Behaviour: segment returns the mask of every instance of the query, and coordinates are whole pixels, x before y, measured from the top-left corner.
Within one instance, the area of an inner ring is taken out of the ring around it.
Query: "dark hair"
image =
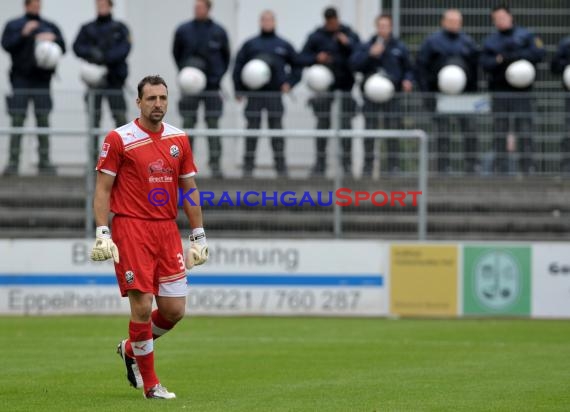
[[[327,20],[335,18],[338,18],[338,14],[336,8],[333,7],[329,7],[325,9],[324,14],[324,18]]]
[[[143,89],[146,84],[153,85],[164,85],[168,90],[168,87],[164,79],[159,75],[151,75],[144,77],[138,84],[137,88],[138,92],[138,98],[141,99],[143,95]]]
[[[375,22],[377,23],[382,19],[388,19],[391,23],[393,22],[393,18],[392,18],[391,14],[383,13],[376,17]]]
[[[27,6],[33,2],[34,1],[36,0],[25,0],[24,2],[25,6]]]
[[[496,11],[503,10],[507,12],[508,14],[512,14],[508,5],[504,3],[499,3],[501,4],[498,4],[492,8],[492,13],[495,13]]]
[[[212,1],[210,0],[195,0],[198,1],[202,1],[206,6],[209,11],[212,7]]]

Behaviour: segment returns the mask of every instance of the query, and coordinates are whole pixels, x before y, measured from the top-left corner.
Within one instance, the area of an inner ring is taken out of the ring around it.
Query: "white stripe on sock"
[[[166,329],[163,329],[157,326],[152,322],[151,321],[152,327],[152,331],[153,335],[161,336],[168,332],[170,330]]]
[[[153,338],[148,340],[135,342],[131,342],[132,349],[135,356],[144,356],[149,354],[153,352]]]

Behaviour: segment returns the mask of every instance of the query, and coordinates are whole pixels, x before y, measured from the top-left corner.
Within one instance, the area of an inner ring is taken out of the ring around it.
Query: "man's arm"
[[[23,44],[25,40],[31,33],[29,32],[23,33],[23,26],[14,22],[9,22],[5,27],[2,37],[2,46],[7,52],[12,53],[16,51]],[[35,25],[37,28],[37,21]]]
[[[551,63],[551,69],[552,73],[557,74],[562,74],[567,66],[570,64],[570,36],[561,41]]]
[[[289,66],[290,70],[287,76],[286,82],[292,89],[296,84],[300,82],[302,75],[302,69],[297,52],[291,44],[287,42],[286,47],[288,51],[286,61]]]
[[[97,178],[94,199],[94,211],[96,226],[96,239],[91,254],[91,259],[95,261],[103,261],[112,258],[117,263],[119,263],[119,253],[118,249],[111,238],[111,236],[108,226],[108,220],[110,209],[110,196],[115,177],[99,171]]]
[[[356,47],[349,59],[349,66],[353,72],[364,72],[366,69],[369,62],[370,54],[370,43],[364,43],[357,47]]]
[[[66,54],[66,46],[65,41],[61,32],[61,31],[58,26],[53,23],[50,23],[51,26],[55,36],[55,40],[54,41],[59,45],[62,50],[62,54]]]
[[[223,70],[224,75],[227,71],[229,67],[231,58],[231,53],[229,40],[227,34],[227,33],[223,28],[222,30],[223,35],[222,39],[223,38],[222,42],[223,42],[221,51],[223,60],[224,61]]]
[[[248,51],[247,53],[248,45],[247,41],[241,48],[238,52],[235,59],[233,73],[232,73],[234,88],[236,95],[240,92],[244,92],[246,89],[241,80],[241,72],[248,60]]]
[[[104,226],[108,226],[108,220],[110,212],[110,200],[111,190],[114,184],[115,176],[102,172],[98,172],[96,182],[94,197],[94,214],[96,225],[97,227]]]
[[[491,72],[498,70],[499,66],[504,65],[504,57],[500,54],[491,46],[490,41],[486,41],[483,46],[482,52],[479,57],[479,63],[484,71]]]
[[[544,60],[546,53],[542,40],[537,36],[529,32],[526,37],[527,40],[526,47],[520,50],[518,57],[529,61],[534,64],[536,64]]]
[[[191,201],[184,201],[183,208],[192,229],[192,234],[190,237],[190,247],[186,255],[185,262],[187,269],[191,269],[196,265],[200,265],[206,262],[209,255],[209,251],[205,234],[203,227],[203,222],[200,201],[200,195],[193,177],[179,178],[179,187],[186,193],[194,189],[190,194]]]
[[[111,64],[120,63],[126,60],[131,50],[131,39],[129,30],[127,26],[121,23],[115,23],[117,24],[111,34],[117,36],[110,39],[108,45],[110,46],[104,52],[106,64]]]
[[[413,68],[413,66],[408,48],[402,42],[401,46],[402,54],[400,58],[403,72],[403,77],[402,86],[404,91],[408,92],[412,91],[413,86],[413,82],[415,78]]]
[[[88,39],[87,30],[85,25],[81,27],[79,32],[72,46],[73,50],[77,57],[87,60],[89,60],[90,56],[91,49],[92,47]]]
[[[183,30],[180,26],[176,31],[174,37],[172,49],[172,53],[177,66],[180,71],[183,67],[182,68],[183,60],[183,52],[184,48],[183,39]]]
[[[298,59],[299,63],[303,66],[309,66],[316,63],[317,45],[315,40],[315,36],[311,34],[308,37],[302,50],[299,54]]]
[[[192,200],[193,204],[188,201],[183,201],[183,208],[192,229],[203,228],[203,223],[201,207],[200,202],[200,195],[198,190],[196,184],[194,177],[188,177],[179,179],[179,187],[186,193],[193,189],[195,189],[189,196]]]

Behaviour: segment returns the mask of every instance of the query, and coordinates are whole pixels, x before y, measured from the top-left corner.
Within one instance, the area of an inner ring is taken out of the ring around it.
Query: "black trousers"
[[[532,130],[532,108],[531,99],[523,92],[504,95],[495,94],[492,99],[493,119],[493,149],[495,153],[495,171],[502,173],[508,172],[507,134],[512,133],[516,136],[516,144],[517,150],[520,154],[519,167],[523,172],[528,173],[534,169],[534,164],[532,158],[533,151]]]
[[[400,99],[394,98],[386,103],[375,103],[365,98],[363,109],[363,113],[365,121],[365,130],[392,129],[402,129],[402,116]],[[384,166],[383,169],[390,172],[397,171],[400,167],[400,141],[396,138],[386,139],[387,158],[388,162],[387,167]],[[368,175],[372,173],[375,154],[375,144],[377,139],[370,137],[364,138],[364,159],[363,174]]]
[[[103,100],[107,100],[115,123],[115,126],[118,127],[127,123],[127,119],[126,115],[127,111],[127,106],[122,87],[117,88],[97,89],[91,89],[86,93],[85,98],[87,110],[93,109],[95,112],[93,119],[93,127],[99,128],[102,116],[102,108]],[[92,153],[93,159],[96,164],[99,154],[100,148],[98,136],[95,136],[93,140]],[[93,99],[93,108],[90,107],[91,102],[89,100],[92,93]]]
[[[570,97],[566,97],[565,102],[565,134],[562,138],[560,146],[561,156],[561,172],[566,173],[566,174],[570,173]]]
[[[270,93],[249,93],[247,96],[247,102],[244,113],[247,121],[247,127],[249,130],[260,129],[261,125],[263,110],[267,113],[268,129],[282,129],[282,119],[284,112],[284,108],[280,92],[273,92],[276,94]],[[287,170],[284,153],[285,147],[285,139],[281,136],[273,136],[271,139],[271,144],[273,151],[274,162],[276,171],[281,175],[285,174]],[[253,136],[247,136],[245,142],[244,167],[244,173],[250,174],[253,170],[255,166],[255,155],[258,138]]]
[[[438,155],[438,171],[443,172],[447,171],[451,169],[451,135],[453,122],[455,121],[463,138],[464,164],[464,172],[473,173],[478,162],[478,140],[476,132],[476,119],[467,115],[444,115],[434,114],[434,124],[436,136],[436,143]]]
[[[23,127],[26,118],[28,105],[33,102],[34,111],[37,127],[49,127],[49,115],[53,107],[53,103],[50,93],[50,86],[49,82],[40,82],[30,79],[12,74],[10,77],[13,93],[6,97],[7,109],[11,119],[11,123],[12,127]],[[22,136],[19,132],[11,135],[10,139],[9,154],[9,168],[18,169],[21,147],[21,140]],[[49,137],[47,134],[39,134],[38,142],[39,167],[44,168],[50,166],[50,160]]]
[[[197,111],[201,103],[204,107],[206,124],[209,129],[217,129],[219,124],[219,119],[223,113],[223,102],[218,90],[207,90],[197,95],[183,96],[179,102],[179,111],[183,119],[183,129],[190,129],[195,127],[197,120]],[[209,156],[209,165],[212,170],[216,172],[220,170],[220,160],[222,153],[222,148],[221,139],[216,136],[208,136]],[[190,137],[190,144],[193,145],[193,141]]]
[[[453,125],[456,124],[462,137],[463,142],[464,164],[464,171],[468,173],[474,172],[478,163],[479,143],[476,126],[476,117],[467,115],[437,113],[436,102],[436,97],[430,97],[424,100],[427,109],[432,113],[433,135],[435,142],[435,150],[437,154],[437,172],[446,172],[451,170],[451,137],[453,129]]]
[[[308,101],[313,110],[314,114],[317,119],[317,130],[326,130],[331,128],[332,120],[332,105],[335,98],[331,95],[321,96],[317,95]],[[352,118],[356,115],[357,109],[357,104],[349,93],[347,92],[342,94],[341,103],[341,111],[340,128],[347,130],[352,129]],[[324,171],[326,168],[326,150],[328,139],[320,137],[316,139],[316,161],[315,168],[319,171]],[[352,140],[349,138],[341,138],[342,158],[341,156],[344,172],[350,172],[352,161]]]

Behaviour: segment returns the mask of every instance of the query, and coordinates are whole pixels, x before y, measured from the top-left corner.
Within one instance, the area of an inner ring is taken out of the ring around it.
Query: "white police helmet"
[[[319,64],[315,64],[306,70],[305,74],[307,83],[310,89],[316,92],[323,92],[327,91],[334,81],[334,76],[331,70],[327,67],[323,65]]]
[[[567,65],[563,73],[563,81],[565,85],[569,90],[570,88],[570,65]]]
[[[253,59],[246,63],[241,72],[241,80],[244,85],[248,88],[252,90],[257,90],[261,88],[267,84],[271,79],[271,69],[269,65],[264,61],[260,59]]]
[[[195,95],[201,93],[205,88],[207,84],[207,79],[205,73],[199,69],[195,67],[185,67],[178,73],[178,83],[183,93],[187,95]]]
[[[36,42],[35,47],[34,53],[37,66],[43,69],[49,70],[53,70],[57,65],[63,53],[61,47],[56,43],[52,41],[47,41],[44,40]]]
[[[367,98],[372,101],[377,103],[381,103],[386,102],[391,99],[394,95],[395,90],[394,85],[391,80],[384,76],[380,74],[374,74],[367,79],[364,85],[364,93]]]
[[[441,92],[447,94],[456,95],[462,93],[466,85],[467,81],[467,77],[465,71],[460,66],[453,64],[444,66],[439,72],[438,75],[438,87]]]
[[[505,77],[508,83],[512,86],[518,88],[525,88],[529,86],[535,81],[536,71],[533,65],[529,61],[525,60],[519,60],[510,64],[507,68],[505,73]]]
[[[90,87],[100,87],[105,85],[106,77],[108,70],[106,66],[102,65],[93,64],[86,61],[82,61],[80,65],[80,76],[82,81]]]

